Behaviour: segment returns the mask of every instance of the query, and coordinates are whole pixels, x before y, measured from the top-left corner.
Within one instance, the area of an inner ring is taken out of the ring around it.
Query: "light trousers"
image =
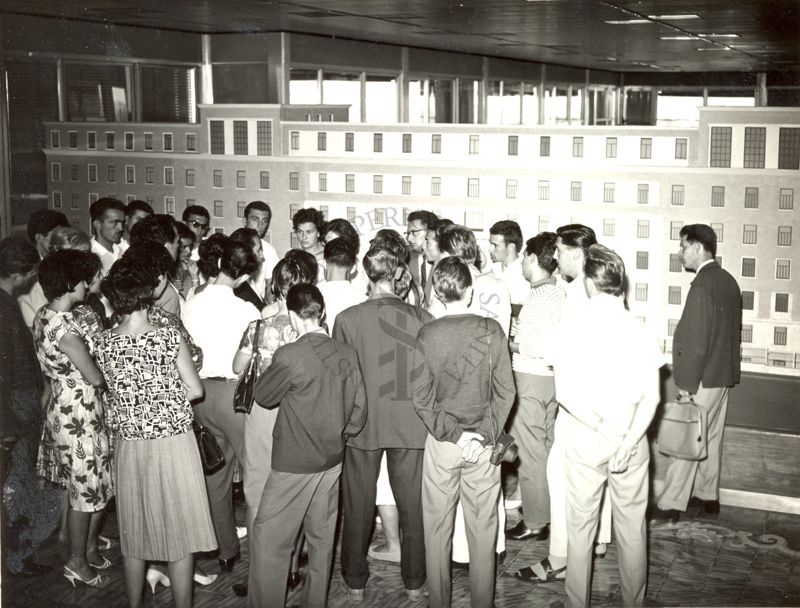
[[[244,416],[244,424],[243,475],[243,485],[245,500],[247,507],[247,525],[249,533],[258,510],[271,469],[273,441],[273,432],[278,413],[278,408],[267,409],[254,404],[250,413]]]
[[[498,532],[497,507],[500,494],[500,468],[490,463],[490,450],[485,450],[475,463],[468,463],[463,459],[461,450],[455,443],[438,441],[429,435],[426,441],[423,465],[422,498],[428,587],[431,608],[447,608],[451,605],[452,584],[450,566],[451,550],[456,504],[459,498],[463,506],[470,557],[470,584],[471,606],[475,608],[490,608],[493,604],[495,580],[495,545]]]
[[[728,405],[729,387],[704,388],[701,384],[695,396],[695,401],[698,406],[706,410],[708,415],[707,440],[708,455],[706,459],[699,461],[669,457],[669,462],[665,477],[664,487],[658,502],[659,508],[686,511],[691,496],[695,496],[703,500],[719,501],[719,486],[724,429]]]

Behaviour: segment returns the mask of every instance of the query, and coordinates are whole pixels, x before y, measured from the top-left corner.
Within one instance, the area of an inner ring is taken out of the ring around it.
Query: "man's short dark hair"
[[[325,245],[324,252],[324,258],[327,264],[343,268],[351,268],[355,263],[355,252],[351,243],[345,238],[339,237],[330,241]]]
[[[143,263],[136,255],[132,256],[128,255],[133,245],[121,259],[115,262],[101,284],[101,290],[108,300],[115,313],[122,314],[129,314],[148,307],[153,302],[154,291],[158,284],[158,275],[153,264]],[[168,253],[164,250],[165,254],[169,257]]]
[[[383,228],[378,231],[371,242],[371,246],[381,246],[391,249],[397,257],[399,262],[408,263],[410,258],[411,250],[407,241],[395,230],[387,228]]]
[[[293,229],[297,230],[300,224],[307,223],[313,223],[321,236],[325,226],[324,214],[320,211],[312,207],[310,208],[304,208],[297,211],[292,218],[293,225]]]
[[[124,214],[126,210],[124,203],[120,200],[108,197],[104,197],[99,199],[91,204],[90,209],[90,214],[91,222],[102,219],[107,210],[117,210]]]
[[[308,269],[296,259],[285,257],[276,264],[273,270],[270,288],[272,295],[279,299],[285,299],[291,287],[301,284],[312,284],[316,277],[316,275],[310,278]]]
[[[495,223],[490,229],[490,235],[494,236],[499,235],[503,237],[506,245],[510,244],[514,244],[518,253],[522,250],[523,238],[521,229],[518,223],[512,220],[503,220]]]
[[[182,221],[186,222],[191,214],[192,215],[203,217],[207,219],[210,223],[210,215],[208,210],[204,207],[200,205],[188,205],[184,210],[182,214]]]
[[[313,285],[300,283],[290,287],[286,296],[286,301],[287,309],[297,314],[303,320],[311,319],[318,321],[322,318],[325,308],[324,299],[321,293],[317,287]]]
[[[397,255],[390,249],[384,246],[374,245],[366,252],[363,262],[363,267],[368,278],[371,282],[376,283],[383,281],[393,282],[399,262]]]
[[[14,274],[25,275],[35,268],[41,259],[35,246],[31,243],[18,236],[11,236],[0,241],[0,277],[7,278]]]
[[[271,209],[268,204],[260,200],[256,200],[251,202],[245,207],[243,216],[245,219],[249,216],[251,212],[256,211],[260,211],[268,213],[269,222],[271,221],[272,215]]]
[[[36,234],[46,235],[50,233],[53,229],[59,226],[70,226],[68,219],[63,213],[49,209],[41,209],[31,213],[27,226],[27,235],[30,241],[34,243]]]
[[[711,254],[712,257],[716,256],[717,242],[716,232],[709,225],[703,224],[689,224],[682,227],[679,234],[680,237],[685,237],[688,242],[693,243],[700,243],[706,252]]]
[[[126,218],[130,218],[135,212],[139,211],[143,211],[149,215],[153,215],[154,211],[150,204],[142,200],[137,199],[129,202],[125,207],[125,214]]]
[[[154,214],[141,219],[141,220],[135,224],[130,234],[130,245],[143,241],[154,241],[162,245],[175,242],[177,231],[176,222],[172,215],[166,214]]]
[[[614,251],[602,245],[594,244],[589,247],[584,262],[584,273],[587,278],[591,279],[595,286],[600,292],[618,296],[623,295],[625,282],[625,267],[622,258]]]
[[[479,254],[479,248],[474,233],[469,229],[460,225],[452,224],[444,227],[438,234],[438,249],[443,252],[453,256],[461,257],[467,264],[474,264]]]
[[[461,258],[457,256],[452,256],[443,259],[436,263],[431,275],[433,288],[438,298],[444,303],[449,303],[461,300],[464,296],[467,290],[472,284],[472,277],[467,263]]]
[[[100,262],[95,254],[77,249],[72,249],[51,253],[43,259],[39,267],[39,281],[46,299],[49,302],[72,291],[81,281],[90,281],[99,267],[94,261]]]
[[[323,239],[331,232],[349,241],[353,247],[355,256],[358,254],[360,247],[360,238],[358,233],[351,222],[343,218],[335,218],[325,223]]]
[[[431,227],[439,218],[435,213],[427,210],[416,210],[409,213],[407,217],[407,223],[414,221],[418,221],[422,223],[426,229]]]
[[[576,248],[581,248],[585,255],[588,251],[589,247],[597,243],[596,235],[593,229],[587,226],[580,224],[570,224],[559,227],[556,231],[557,238],[561,239],[563,244],[569,247]]]
[[[542,269],[551,274],[557,269],[558,265],[557,261],[553,258],[556,248],[556,243],[557,237],[556,233],[550,232],[542,232],[537,235],[526,242],[525,255],[536,255],[537,259],[537,263]]]
[[[257,231],[251,228],[242,227],[235,230],[230,236],[231,240],[244,244],[252,249],[253,245],[256,240],[261,241]]]

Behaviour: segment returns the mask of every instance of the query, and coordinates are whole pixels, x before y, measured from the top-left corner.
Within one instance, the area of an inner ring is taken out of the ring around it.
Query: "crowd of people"
[[[176,607],[192,605],[192,580],[206,585],[217,577],[200,571],[193,556],[215,552],[221,573],[231,572],[240,557],[240,538],[249,537],[249,577],[232,588],[253,607],[283,606],[288,590],[302,584],[303,606],[324,606],[328,602],[338,516],[342,517],[341,564],[343,594],[363,601],[370,573],[368,557],[397,561],[408,598],[438,607],[451,605],[451,568],[468,564],[472,606],[493,606],[496,567],[505,557],[505,540],[550,540],[547,558],[519,569],[514,576],[535,586],[564,582],[569,606],[589,605],[593,555],[604,553],[613,528],[618,549],[623,603],[643,605],[647,579],[647,523],[675,522],[691,500],[701,500],[709,513],[718,510],[721,439],[729,389],[739,381],[740,293],[734,279],[715,262],[716,234],[702,223],[682,227],[680,259],[696,275],[674,338],[674,376],[679,392],[709,411],[708,458],[702,462],[671,458],[663,493],[650,505],[648,432],[660,401],[660,369],[665,360],[655,340],[625,306],[626,274],[621,256],[598,242],[591,227],[573,223],[526,239],[517,221],[499,221],[489,229],[488,257],[471,230],[423,209],[409,213],[404,235],[387,227],[376,232],[362,255],[362,238],[350,222],[306,207],[291,218],[300,247],[280,256],[265,238],[273,215],[268,204],[256,200],[245,208],[243,226],[229,235],[210,234],[210,215],[202,205],[187,206],[180,222],[140,201],[127,203],[104,197],[91,205],[91,238],[53,209],[32,213],[27,236],[0,240],[0,385],[2,391],[4,567],[9,573],[42,574],[31,555],[58,528],[70,551],[62,573],[72,585],[108,586],[111,561],[104,551],[120,543],[129,606],[141,606],[144,586],[170,585]],[[204,473],[193,428],[197,422],[212,433],[225,459],[220,469]],[[237,383],[253,359],[258,368],[252,410],[233,407]],[[109,502],[115,503],[120,539],[103,536],[104,513]],[[234,484],[242,479],[247,526],[236,526]],[[511,471],[518,478],[517,491],[503,497],[501,477]],[[506,531],[505,515],[517,501],[523,517]],[[373,542],[376,508],[383,524],[384,542]]]

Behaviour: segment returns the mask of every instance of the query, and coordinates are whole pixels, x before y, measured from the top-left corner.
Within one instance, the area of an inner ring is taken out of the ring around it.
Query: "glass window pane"
[[[320,101],[320,96],[317,79],[317,70],[311,70],[290,68],[290,73],[289,94],[290,104],[318,104]]]
[[[350,105],[348,119],[351,122],[360,122],[361,92],[360,73],[353,73],[323,72],[322,101],[325,104],[337,104]]]
[[[430,81],[430,86],[428,104],[429,117],[427,122],[444,123],[454,123],[453,108],[453,98],[454,92],[453,81],[449,79],[436,79]]]
[[[67,121],[127,122],[131,120],[129,93],[127,89],[127,66],[121,65],[65,63],[64,68],[65,99],[66,101]]]
[[[397,87],[397,80],[395,76],[383,76],[371,74],[366,74],[366,121],[374,123],[394,123],[398,121],[398,111],[397,102],[398,98]]]
[[[140,69],[141,76],[142,100],[142,120],[148,122],[191,122],[193,118],[191,114],[194,105],[193,92],[194,68],[144,65]]]

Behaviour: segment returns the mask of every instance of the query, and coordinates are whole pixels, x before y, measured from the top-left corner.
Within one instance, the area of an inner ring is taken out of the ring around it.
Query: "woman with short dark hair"
[[[190,401],[201,397],[203,390],[187,344],[176,329],[152,324],[149,312],[155,297],[166,287],[167,277],[155,264],[146,264],[136,258],[134,244],[112,268],[103,283],[103,291],[121,320],[115,328],[101,333],[97,340],[96,358],[108,384],[117,435],[115,467],[118,484],[117,508],[129,606],[140,606],[146,561],[167,561],[175,606],[192,606],[193,552],[213,550],[217,546],[205,491],[204,478],[192,429],[193,413]]]
[[[70,556],[64,567],[64,575],[73,585],[77,582],[100,588],[108,586],[110,579],[96,571],[108,568],[112,563],[98,552],[97,539],[103,511],[112,494],[109,448],[102,407],[96,389],[104,384],[102,375],[92,359],[82,330],[72,315],[73,306],[85,300],[88,284],[96,273],[95,254],[78,250],[65,250],[53,253],[42,261],[39,271],[39,280],[48,303],[38,311],[34,320],[34,337],[41,367],[50,381],[52,390],[39,455],[38,469],[42,476],[69,489],[70,510],[68,517],[70,548]]]

